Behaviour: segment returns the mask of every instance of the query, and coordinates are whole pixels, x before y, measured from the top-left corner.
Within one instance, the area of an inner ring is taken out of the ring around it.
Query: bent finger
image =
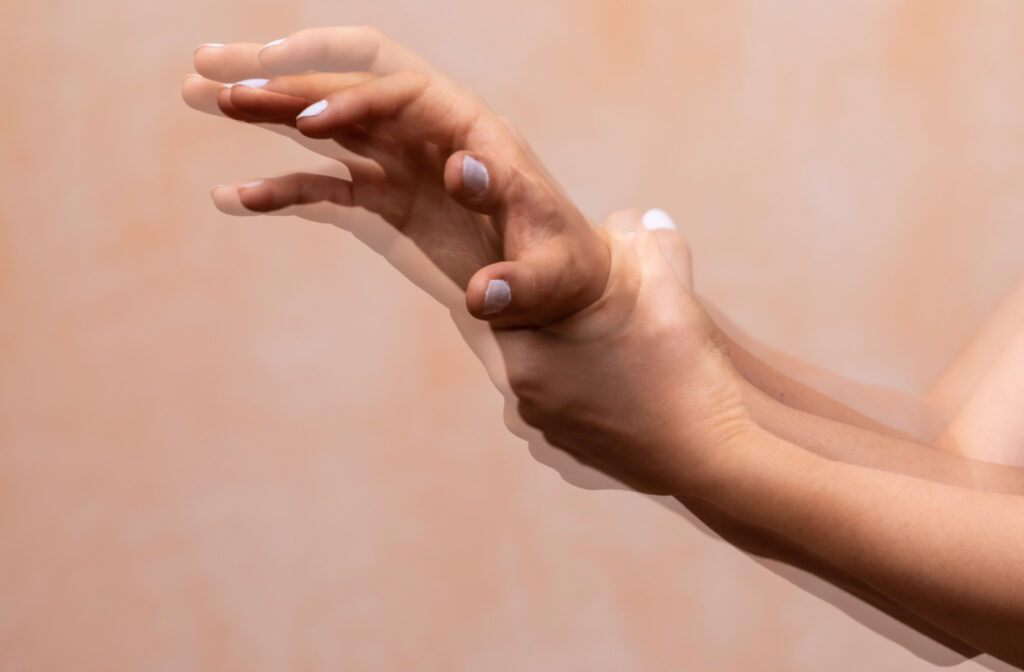
[[[511,260],[494,263],[477,271],[467,284],[466,307],[472,316],[491,322],[494,328],[541,327],[551,325],[590,306],[602,295],[608,275],[608,250],[600,236],[591,230],[589,238],[584,239],[569,233],[561,234],[535,250]]]

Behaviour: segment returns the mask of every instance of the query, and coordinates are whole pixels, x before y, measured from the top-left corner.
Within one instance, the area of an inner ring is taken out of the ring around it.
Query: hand
[[[637,211],[622,211],[611,216],[601,231],[612,251],[611,277],[601,297],[588,308],[560,322],[541,329],[503,330],[495,333],[505,359],[509,384],[519,399],[519,413],[527,423],[541,430],[548,442],[644,493],[703,496],[738,443],[754,428],[743,404],[742,381],[725,351],[721,334],[689,292],[689,251],[681,237],[675,232],[646,230]]]
[[[351,172],[351,180],[299,173],[237,188],[242,204],[252,210],[266,212],[301,203],[326,200],[374,211],[419,246],[442,271],[465,289],[469,312],[500,327],[547,324],[587,306],[599,296],[607,277],[608,253],[600,238],[503,120],[468,90],[423,65],[420,69],[381,76],[369,72],[313,73],[283,76],[217,89],[219,108],[227,115],[244,121],[291,125],[306,137],[332,140],[351,154],[342,160]],[[395,46],[377,33],[369,34],[379,43],[373,63],[358,55],[342,54],[344,43],[361,54],[366,46],[353,47],[323,28],[292,35],[282,43],[258,52],[246,44],[198,50],[197,67],[219,75],[249,73],[238,63],[256,55],[260,73],[308,70],[314,53],[320,65],[379,67],[384,54],[397,54]],[[210,94],[207,82],[185,82],[184,97],[200,108],[198,89]],[[223,54],[226,63],[217,63],[210,53]],[[411,58],[388,57],[391,61],[410,62]]]
[[[297,174],[238,189],[242,202],[252,210],[271,211],[299,203],[327,200],[344,205],[359,205],[378,213],[415,242],[454,280],[465,279],[469,312],[492,322],[523,419],[542,430],[550,442],[638,489],[649,492],[680,494],[698,492],[719,454],[747,428],[735,374],[720,344],[718,333],[664,257],[654,234],[639,227],[639,213],[620,213],[598,234],[501,120],[474,96],[446,79],[417,71],[379,76],[371,72],[289,74],[217,90],[219,108],[229,117],[296,127],[307,138],[329,138],[360,161],[347,161],[352,180]],[[275,69],[308,70],[308,55],[335,48],[329,40],[316,50],[294,36],[258,55],[262,65],[274,55]],[[505,282],[511,300],[493,313],[488,298],[494,280]],[[293,64],[284,68],[284,48],[292,49]]]

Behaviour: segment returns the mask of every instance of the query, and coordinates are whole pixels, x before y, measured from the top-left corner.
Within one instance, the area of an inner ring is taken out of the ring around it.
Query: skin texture
[[[244,206],[263,211],[322,199],[372,209],[413,240],[452,279],[465,286],[469,313],[490,319],[522,417],[557,446],[642,491],[676,495],[725,527],[738,525],[737,537],[755,541],[758,530],[768,531],[763,546],[820,562],[875,595],[977,648],[1020,664],[1020,623],[1024,621],[1024,570],[1018,561],[1024,537],[1020,471],[1006,467],[980,467],[853,418],[843,407],[798,390],[788,406],[765,392],[797,389],[731,346],[691,292],[655,234],[638,226],[639,213],[616,213],[599,233],[592,229],[497,117],[460,88],[423,71],[380,75],[381,64],[400,62],[375,32],[376,50],[355,39],[359,54],[339,55],[347,42],[320,32],[294,35],[262,53],[247,45],[229,45],[223,53],[241,60],[223,65],[199,51],[196,68],[208,75],[259,76],[237,62],[256,59],[260,73],[279,74],[261,89],[215,87],[220,110],[241,120],[288,123],[283,109],[300,110],[312,99],[327,98],[329,113],[299,120],[294,127],[309,138],[331,138],[345,150],[380,167],[386,178],[357,166],[349,183],[302,175],[268,180],[256,187],[236,189]],[[373,76],[346,82],[335,93],[300,89],[317,78],[287,76],[323,62],[325,69],[346,65]],[[485,198],[472,198],[462,189],[460,154],[468,151],[485,165],[492,178]],[[481,308],[486,281],[499,276],[509,282],[514,300],[507,313],[484,317]],[[801,404],[856,425],[799,410]],[[460,216],[460,208],[485,218]],[[287,45],[291,60],[277,52]]]

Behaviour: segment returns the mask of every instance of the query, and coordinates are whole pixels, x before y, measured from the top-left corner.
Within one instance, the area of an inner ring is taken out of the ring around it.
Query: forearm
[[[978,490],[1017,495],[1024,494],[1024,469],[973,460],[903,439],[822,417],[777,403],[750,383],[744,386],[745,403],[754,422],[769,432],[818,455],[836,461]]]
[[[1024,661],[1024,563],[1018,561],[1024,551],[1024,500],[1016,497],[967,489],[821,458],[762,429],[754,429],[741,444],[732,445],[699,495],[734,518],[781,534],[838,569],[862,581],[946,631],[975,646],[1019,664]]]
[[[770,363],[727,334],[723,334],[731,359],[744,379],[775,401],[789,407],[849,425],[871,430],[878,433],[910,440],[910,435],[874,419],[812,387],[799,381],[783,371],[776,362]]]
[[[923,400],[853,381],[771,349],[740,329],[703,296],[699,301],[720,329],[732,361],[744,378],[774,400],[790,407],[847,424],[900,438],[930,442],[940,433],[946,421]]]
[[[1019,411],[1024,394],[1024,328],[1017,331],[986,373],[977,379],[972,392],[937,443],[949,452],[1016,466],[1024,465],[1024,418]]]
[[[967,657],[973,657],[979,653],[976,649],[959,640],[864,582],[810,552],[790,539],[774,531],[747,523],[727,514],[717,507],[696,497],[676,497],[685,507],[724,540],[745,553],[782,562],[810,573],[848,592],[926,636]]]

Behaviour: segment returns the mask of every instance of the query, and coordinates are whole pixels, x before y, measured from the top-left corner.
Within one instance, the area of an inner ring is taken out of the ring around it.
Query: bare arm
[[[893,433],[872,431],[867,423],[857,426],[822,417],[775,402],[757,387],[751,384],[746,389],[746,403],[755,421],[767,430],[824,458],[958,486],[1010,494],[1024,493],[1024,470],[974,461],[901,438]],[[778,560],[810,572],[846,590],[932,638],[965,655],[972,655],[971,649],[953,637],[933,621],[929,621],[850,572],[849,568],[837,566],[832,559],[823,557],[797,539],[738,518],[717,506],[694,497],[677,497],[689,510],[725,539],[745,552]],[[759,361],[761,375],[785,377]]]
[[[700,301],[723,332],[736,367],[748,381],[771,398],[791,408],[873,432],[931,446],[972,459],[1024,467],[1024,425],[1019,410],[1024,402],[1024,378],[1018,374],[1024,369],[1024,280],[1019,280],[968,345],[924,395],[917,397],[858,383],[773,350],[742,331],[707,300]]]
[[[978,461],[943,451],[902,438],[833,420],[778,403],[749,383],[744,392],[746,404],[755,422],[777,436],[827,459],[961,487],[991,492],[1018,495],[1024,494],[1024,468]]]
[[[972,392],[935,445],[957,454],[1009,465],[1024,466],[1024,417],[1021,413],[1024,399],[1024,326],[1017,329],[987,372],[976,381]]]
[[[860,383],[774,350],[743,331],[709,301],[701,297],[700,302],[722,331],[734,363],[742,375],[756,387],[778,402],[796,409],[858,427],[905,439],[929,443],[940,433],[947,420],[923,398]]]
[[[734,517],[782,535],[843,572],[858,579],[965,642],[1019,665],[1024,663],[1024,543],[1024,498],[975,490],[823,458],[758,427],[730,449],[699,496]]]

